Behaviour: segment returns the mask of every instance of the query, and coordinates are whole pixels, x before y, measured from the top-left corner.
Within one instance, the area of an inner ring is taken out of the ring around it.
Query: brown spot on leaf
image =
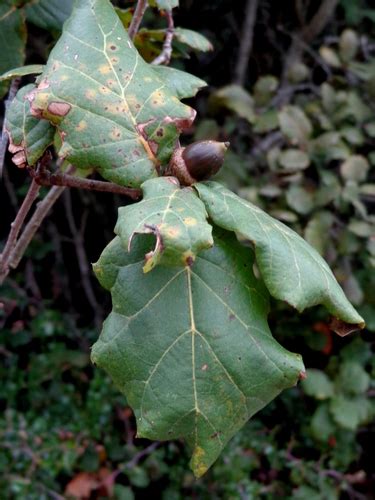
[[[190,116],[185,118],[172,117],[168,116],[164,118],[163,123],[167,123],[167,124],[171,123],[175,125],[178,131],[182,131],[190,127],[192,124],[194,120],[196,115],[196,111],[195,110],[191,108],[190,111]]]
[[[149,140],[151,141],[148,141],[150,148],[153,154],[156,155],[158,151],[158,145],[155,141]]]
[[[148,136],[148,135],[145,129],[146,129],[146,127],[150,125],[157,120],[154,118],[152,118],[147,121],[136,125],[137,131],[141,134],[143,138],[147,140]]]
[[[231,313],[229,316],[229,320],[231,320],[231,321],[235,319],[235,315]]]
[[[25,168],[27,164],[27,160],[26,155],[24,150],[17,152],[12,158],[12,162],[19,168]]]
[[[47,79],[43,79],[39,84],[37,88],[39,90],[43,90],[49,88],[49,83]]]
[[[332,318],[329,324],[330,329],[340,336],[343,337],[358,330],[362,329],[365,327],[365,323],[355,324],[346,323],[346,322],[341,320],[337,318]]]
[[[194,260],[192,256],[188,256],[186,259],[186,261],[185,261],[188,266],[191,267],[194,262]]]
[[[206,371],[208,369],[208,365],[206,364],[204,364],[201,368],[202,371]]]
[[[69,112],[71,108],[71,105],[67,103],[63,102],[51,102],[48,106],[48,112],[53,115],[60,116],[66,116]]]
[[[9,152],[13,153],[13,154],[18,152],[24,149],[24,146],[22,144],[18,145],[14,144],[15,143],[10,142],[8,148]],[[9,140],[11,141],[11,139]]]
[[[298,379],[301,380],[305,380],[307,377],[307,375],[305,371],[300,371],[299,374]]]

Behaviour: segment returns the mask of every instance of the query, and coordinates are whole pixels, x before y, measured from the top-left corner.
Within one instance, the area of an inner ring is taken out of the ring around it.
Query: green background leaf
[[[25,55],[26,31],[26,27],[22,10],[14,6],[9,1],[5,0],[0,6],[0,43],[1,47],[0,58],[0,75],[15,67],[20,66],[24,63]],[[0,98],[4,96],[8,88],[8,83],[0,83]]]
[[[175,7],[177,7],[179,4],[179,0],[149,0],[150,5],[153,6],[157,6],[159,9],[164,10],[170,10]]]
[[[35,0],[29,4],[31,5],[26,5],[25,9],[27,20],[39,27],[48,30],[52,30],[61,31],[63,23],[71,14],[73,6],[73,0]]]
[[[182,43],[187,45],[193,49],[205,52],[213,50],[213,47],[210,41],[205,37],[199,33],[192,30],[176,27],[174,34],[175,39]]]
[[[216,459],[229,439],[242,427],[251,416],[262,408],[285,388],[294,385],[304,368],[300,356],[287,351],[273,339],[267,323],[268,297],[265,289],[252,273],[252,251],[240,245],[232,235],[225,233],[215,238],[215,247],[200,254],[192,267],[165,268],[158,266],[152,273],[142,274],[143,255],[153,244],[145,237],[137,238],[130,253],[124,252],[122,241],[117,237],[107,246],[94,269],[102,285],[112,291],[113,311],[105,322],[101,336],[92,349],[92,360],[108,372],[116,385],[126,396],[136,415],[138,436],[161,440],[185,438],[193,452],[191,465],[196,476],[201,476]]]
[[[328,377],[323,371],[315,369],[308,369],[306,374],[307,378],[301,382],[304,390],[307,395],[314,397],[319,400],[329,399],[334,393],[334,386]]]

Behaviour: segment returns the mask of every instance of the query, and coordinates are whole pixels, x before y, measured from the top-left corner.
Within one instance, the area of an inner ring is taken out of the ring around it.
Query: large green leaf
[[[30,113],[30,104],[26,97],[29,92],[36,87],[31,83],[19,90],[7,111],[5,120],[5,127],[9,137],[9,150],[14,154],[13,161],[19,166],[23,166],[27,163],[28,165],[33,166],[43,154],[46,149],[53,141],[55,130],[53,126],[46,120],[40,120],[34,117]]]
[[[1,48],[0,55],[0,75],[15,67],[20,66],[24,63],[25,54],[26,32],[26,27],[22,10],[13,5],[10,1],[6,0],[0,3],[0,44]],[[8,84],[4,82],[0,82],[0,98],[2,98],[8,89]]]
[[[73,0],[33,0],[30,4],[25,6],[27,20],[31,22],[37,26],[47,30],[52,30],[61,31],[64,21],[68,18],[72,11],[73,4]]]
[[[296,233],[286,226],[273,218],[254,205],[239,197],[219,184],[211,181],[195,185],[211,219],[219,226],[242,235],[253,242],[255,249],[256,259],[264,281],[270,292],[276,298],[284,300],[301,311],[310,306],[322,304],[335,316],[345,322],[363,327],[364,321],[349,302],[329,267],[316,250],[312,247]],[[340,333],[340,323],[336,322],[336,328]]]
[[[134,234],[154,234],[156,238],[156,245],[154,250],[146,255],[145,272],[152,270],[158,263],[170,265],[191,265],[194,261],[198,252],[213,246],[212,227],[206,222],[207,214],[204,205],[192,188],[185,188],[181,189],[178,180],[173,177],[162,177],[155,179],[151,179],[142,184],[143,194],[143,200],[135,204],[120,208],[115,233],[120,236],[126,248],[130,248]]]
[[[304,368],[300,356],[289,352],[279,345],[271,335],[267,322],[268,296],[263,284],[254,277],[252,270],[252,251],[240,245],[229,232],[215,237],[215,247],[200,254],[193,266],[169,268],[159,266],[150,273],[144,274],[142,268],[144,255],[153,245],[146,235],[137,238],[130,253],[125,252],[119,236],[107,246],[94,269],[102,285],[112,292],[113,310],[105,322],[101,336],[92,349],[92,360],[108,372],[117,386],[126,396],[136,415],[138,436],[158,440],[185,438],[193,451],[191,465],[196,476],[201,476],[216,459],[230,438],[245,424],[248,419],[286,388],[295,384]]]
[[[61,37],[51,53],[45,71],[40,77],[38,89],[30,94],[31,110],[35,115],[49,120],[56,125],[64,142],[59,154],[81,168],[96,167],[105,178],[123,185],[138,186],[147,179],[157,176],[159,163],[168,159],[180,131],[191,125],[196,112],[189,107],[181,104],[159,72],[155,72],[138,54],[111,4],[106,0],[81,0],[76,2],[72,15],[66,23]]]

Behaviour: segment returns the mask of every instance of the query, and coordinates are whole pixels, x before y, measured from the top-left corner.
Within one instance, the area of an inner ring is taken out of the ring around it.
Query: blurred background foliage
[[[275,303],[269,319],[275,336],[285,347],[304,356],[308,377],[297,387],[287,391],[250,421],[228,446],[223,455],[203,479],[195,481],[188,468],[188,456],[182,443],[153,443],[135,438],[135,421],[125,401],[102,372],[90,365],[89,350],[110,307],[108,294],[98,286],[89,268],[112,237],[118,207],[127,201],[120,197],[101,193],[66,191],[30,246],[24,260],[1,289],[0,332],[0,497],[17,499],[110,498],[129,500],[150,497],[170,500],[186,498],[337,500],[372,498],[375,484],[373,464],[375,404],[375,364],[372,350],[375,327],[375,233],[374,226],[375,182],[375,11],[370,0],[292,0],[255,2],[252,28],[244,14],[251,2],[181,0],[174,19],[178,30],[174,41],[172,65],[205,79],[209,84],[191,104],[199,111],[195,125],[182,139],[183,143],[204,139],[230,140],[231,146],[218,179],[304,236],[324,256],[352,302],[367,321],[366,330],[342,339],[332,336],[325,311],[318,308],[299,315],[285,304]],[[25,63],[45,63],[73,1],[36,1],[6,0],[0,8],[0,26],[4,41],[0,58],[0,73]],[[27,187],[26,173],[15,168],[7,156],[0,197],[1,222],[0,235],[4,240]],[[152,60],[161,50],[166,22],[155,8],[149,9],[135,43],[146,60]],[[123,24],[129,26],[133,2],[116,1]],[[245,31],[253,33],[250,58],[240,61]],[[313,26],[321,7],[332,5],[334,12]],[[6,99],[7,83],[1,83],[0,92]],[[6,21],[1,15],[12,9]]]

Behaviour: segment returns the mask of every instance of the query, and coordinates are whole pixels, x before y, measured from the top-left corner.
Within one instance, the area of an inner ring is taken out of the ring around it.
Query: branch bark
[[[306,46],[314,40],[323,30],[332,16],[338,4],[339,0],[322,0],[320,6],[308,24],[303,27],[296,35],[292,37],[292,42],[286,56],[284,66],[282,78],[285,83],[288,71],[292,65],[300,59],[305,45]]]
[[[35,171],[30,170],[31,175],[33,176],[36,183],[42,186],[59,186],[106,192],[123,195],[127,196],[134,200],[138,200],[141,196],[142,192],[140,189],[124,187],[114,183],[107,182],[84,178],[75,177],[65,173],[51,173],[46,170]]]
[[[15,247],[11,253],[9,261],[9,267],[15,269],[19,264],[27,248],[34,237],[41,224],[54,204],[66,188],[53,186],[43,200],[38,203],[34,212],[17,242]],[[7,275],[9,272],[9,268],[8,270]]]
[[[253,35],[257,11],[259,0],[247,0],[245,19],[242,30],[241,41],[235,71],[234,82],[239,85],[243,85],[245,81],[249,58],[252,50],[253,42]]]
[[[66,211],[66,215],[70,231],[72,235],[77,257],[78,265],[80,272],[83,288],[94,315],[94,323],[96,327],[99,327],[102,322],[102,310],[96,298],[90,279],[90,275],[91,267],[85,251],[84,238],[84,221],[82,221],[81,228],[78,230],[73,214],[71,197],[69,190],[66,190],[63,197]]]
[[[157,65],[168,65],[170,61],[172,54],[172,43],[174,35],[174,22],[172,12],[171,10],[167,10],[166,14],[168,25],[166,32],[166,36],[163,44],[163,48],[161,53],[152,61],[152,64]]]
[[[11,256],[16,244],[19,233],[32,206],[38,195],[40,190],[40,186],[33,179],[23,202],[13,222],[12,222],[10,231],[3,251],[0,257],[0,284],[3,282],[9,271]]]
[[[138,0],[133,16],[133,17],[128,30],[128,34],[131,40],[133,40],[135,36],[139,29],[139,27],[142,21],[143,17],[148,5],[148,1],[146,0]]]

